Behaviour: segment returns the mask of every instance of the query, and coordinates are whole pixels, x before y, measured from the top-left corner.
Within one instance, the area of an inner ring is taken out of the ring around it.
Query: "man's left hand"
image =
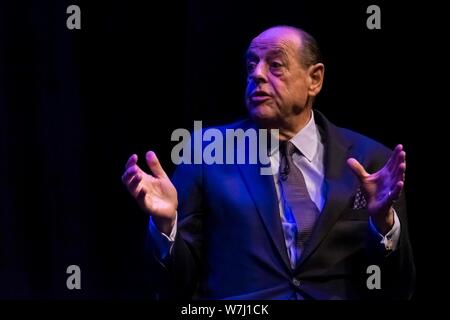
[[[391,230],[394,223],[394,212],[392,206],[394,202],[398,199],[403,188],[404,184],[406,165],[406,154],[403,150],[403,145],[397,145],[385,166],[378,171],[372,174],[367,173],[364,167],[354,158],[348,158],[347,163],[360,181],[363,194],[366,198],[368,210],[373,222],[380,233],[384,235]]]

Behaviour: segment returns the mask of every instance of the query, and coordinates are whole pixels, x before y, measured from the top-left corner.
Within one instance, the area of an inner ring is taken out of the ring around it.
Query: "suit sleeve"
[[[172,299],[191,299],[197,290],[201,272],[203,239],[203,206],[202,183],[202,165],[186,164],[181,164],[176,168],[171,180],[177,189],[178,197],[178,201],[176,235],[169,254],[164,260],[161,260],[161,255],[157,251],[157,245],[152,237],[148,237],[152,243],[153,250],[153,256],[164,270],[167,277],[167,281],[165,281],[165,287],[160,290],[162,298]]]
[[[396,250],[390,251],[383,250],[376,238],[368,231],[367,249],[368,249],[369,262],[379,266],[381,270],[381,285],[382,289],[378,292],[381,298],[402,299],[411,299],[415,288],[415,273],[416,275],[414,260],[409,234],[405,193],[403,190],[398,201],[395,202],[393,206],[400,221],[400,235]],[[386,161],[382,161],[383,165]]]

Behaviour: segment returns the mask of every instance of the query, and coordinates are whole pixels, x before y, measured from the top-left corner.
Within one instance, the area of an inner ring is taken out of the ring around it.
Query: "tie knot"
[[[280,177],[282,180],[286,180],[290,172],[290,167],[294,165],[292,156],[296,149],[296,147],[289,141],[280,141]]]
[[[294,144],[290,141],[280,141],[280,151],[282,155],[288,156],[292,156],[296,151],[297,150]]]

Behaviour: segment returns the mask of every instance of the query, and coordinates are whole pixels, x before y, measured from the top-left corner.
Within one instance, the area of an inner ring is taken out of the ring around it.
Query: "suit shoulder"
[[[375,140],[364,135],[348,129],[344,128],[338,128],[339,131],[344,139],[349,142],[352,146],[353,152],[357,154],[362,155],[365,157],[374,156],[383,160],[387,159],[393,151],[381,143]]]

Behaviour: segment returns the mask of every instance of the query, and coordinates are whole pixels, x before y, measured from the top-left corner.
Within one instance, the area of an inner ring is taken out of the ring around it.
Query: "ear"
[[[324,76],[324,66],[322,63],[318,63],[313,65],[308,68],[308,75],[309,81],[308,92],[309,96],[316,97],[321,90],[323,82]]]

